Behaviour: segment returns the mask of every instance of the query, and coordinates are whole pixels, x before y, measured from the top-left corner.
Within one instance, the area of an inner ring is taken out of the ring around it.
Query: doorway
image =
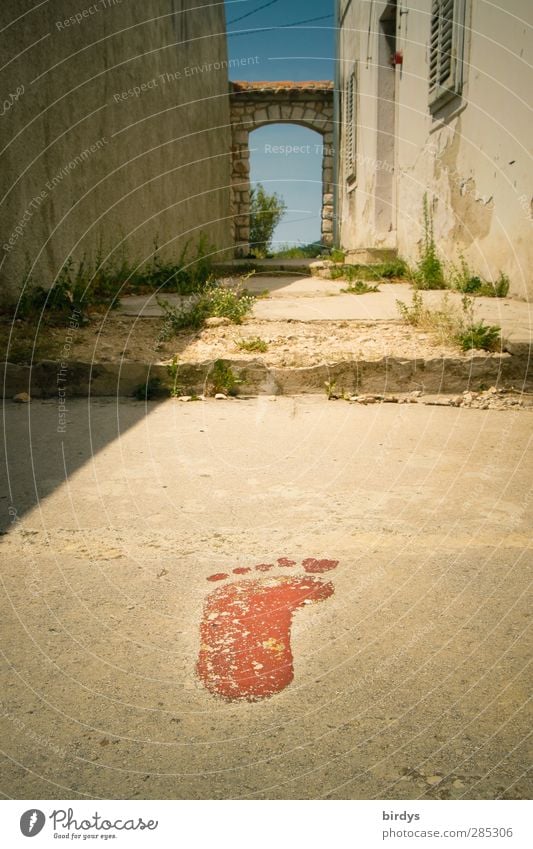
[[[395,58],[397,47],[397,0],[390,0],[380,18],[378,36],[377,99],[377,138],[376,161],[375,222],[376,237],[381,243],[391,247],[395,246],[394,235],[396,228],[395,194],[396,116],[396,71]]]

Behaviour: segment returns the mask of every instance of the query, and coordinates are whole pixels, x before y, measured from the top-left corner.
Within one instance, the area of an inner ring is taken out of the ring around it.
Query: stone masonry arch
[[[333,179],[334,157],[333,109],[334,85],[331,81],[285,82],[276,81],[258,82],[235,82],[230,83],[230,96],[232,139],[232,208],[235,251],[237,256],[245,256],[249,253],[250,215],[250,166],[249,135],[252,131],[268,124],[287,123],[302,125],[321,134],[323,142],[323,167],[322,171],[323,191],[321,230],[322,244],[333,245]]]

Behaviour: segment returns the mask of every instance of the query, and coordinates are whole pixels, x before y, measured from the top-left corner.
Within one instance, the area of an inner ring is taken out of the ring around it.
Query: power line
[[[228,36],[233,36],[258,32],[257,33],[275,30],[283,28],[287,28],[301,26],[305,24],[316,22],[334,18],[332,14],[299,21],[288,24],[280,25],[276,27],[265,27],[243,30],[236,32],[228,32]]]
[[[301,25],[314,22],[333,18],[334,16],[331,14],[322,16],[291,23],[292,24],[287,24],[281,26],[285,27],[297,26]]]
[[[271,1],[239,17],[228,22],[228,25],[231,25],[242,20],[263,10],[273,5],[280,0],[269,0]]]

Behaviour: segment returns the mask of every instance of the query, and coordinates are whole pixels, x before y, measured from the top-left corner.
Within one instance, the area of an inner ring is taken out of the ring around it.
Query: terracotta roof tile
[[[309,81],[268,80],[270,81],[232,81],[231,86],[235,92],[256,91],[273,91],[286,90],[290,91],[333,90],[334,86],[334,82],[329,80]]]

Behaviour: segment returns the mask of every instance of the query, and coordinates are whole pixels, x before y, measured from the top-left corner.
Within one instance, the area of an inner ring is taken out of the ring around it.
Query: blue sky
[[[242,80],[289,80],[334,79],[334,0],[226,0],[226,13],[228,25],[228,50],[231,58],[259,57],[258,63],[241,67],[236,73]],[[278,243],[307,243],[320,239],[321,178],[321,158],[314,145],[320,145],[320,136],[305,128],[293,125],[273,125],[254,132],[250,135],[252,181],[261,182],[271,191],[276,191],[284,197],[289,211],[273,236]],[[271,148],[276,146],[299,148],[299,152],[287,156],[271,154]],[[326,19],[303,23],[299,22],[322,17]]]

